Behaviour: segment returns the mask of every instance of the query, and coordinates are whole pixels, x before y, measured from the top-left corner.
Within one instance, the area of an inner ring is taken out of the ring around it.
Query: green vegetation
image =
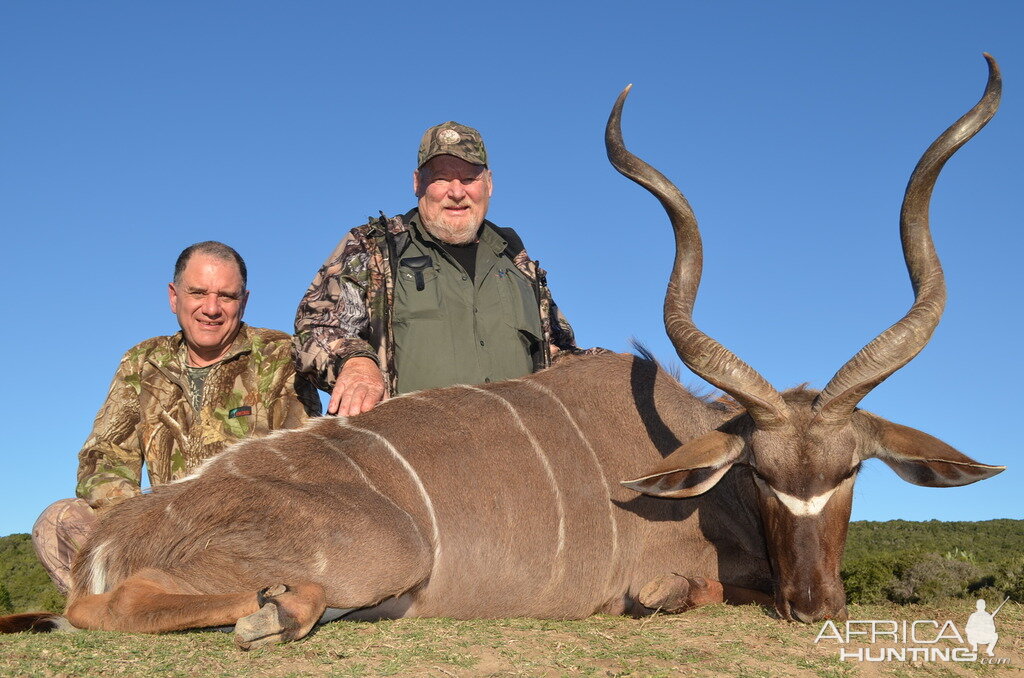
[[[28,534],[15,534],[0,538],[0,614],[42,610],[62,612],[64,605],[64,600],[52,583],[36,557]]]
[[[1016,602],[1024,602],[1024,521],[1002,519],[980,522],[912,522],[904,521],[872,522],[851,522],[842,570],[848,601],[859,603],[918,603],[931,604],[951,598],[985,598],[991,602],[1008,596]]]
[[[916,522],[900,521],[876,522],[858,521],[850,524],[842,574],[850,603],[931,604],[951,598],[983,598],[1001,601],[1005,595],[1018,602],[1024,602],[1024,521],[1004,519],[980,522]],[[16,534],[0,538],[0,614],[36,610],[61,611],[64,602],[37,561],[28,534]]]

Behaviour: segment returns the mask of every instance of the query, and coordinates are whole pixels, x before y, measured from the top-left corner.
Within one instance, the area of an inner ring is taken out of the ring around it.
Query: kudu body
[[[686,200],[664,177],[624,149],[619,128],[624,91],[609,120],[606,143],[615,168],[649,189],[667,208],[676,236],[676,259],[666,299],[666,329],[686,366],[736,399],[737,408],[696,397],[648,360],[618,354],[569,359],[547,370],[509,382],[434,390],[397,397],[354,419],[319,418],[298,429],[241,443],[209,461],[191,477],[116,506],[101,522],[74,564],[67,618],[80,627],[152,631],[234,624],[241,647],[302,637],[329,607],[358,618],[405,616],[497,617],[503,616],[582,617],[598,612],[642,614],[658,607],[673,612],[708,601],[773,599],[781,617],[806,621],[846,615],[839,570],[855,476],[863,459],[878,456],[909,482],[934,486],[962,485],[1002,471],[974,461],[934,438],[855,408],[862,396],[923,349],[941,314],[945,287],[928,231],[927,204],[941,165],[993,116],[1001,83],[995,63],[989,57],[990,75],[984,98],[929,148],[909,183],[901,221],[904,250],[917,299],[908,314],[849,361],[821,392],[799,389],[779,394],[748,366],[694,326],[691,315],[702,266],[698,228]]]

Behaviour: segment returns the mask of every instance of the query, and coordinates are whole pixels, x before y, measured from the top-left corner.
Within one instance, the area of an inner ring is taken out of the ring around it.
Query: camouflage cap
[[[429,128],[423,135],[418,154],[418,167],[422,167],[427,162],[438,155],[452,155],[473,164],[487,166],[487,155],[481,135],[476,129],[452,121],[448,121]]]

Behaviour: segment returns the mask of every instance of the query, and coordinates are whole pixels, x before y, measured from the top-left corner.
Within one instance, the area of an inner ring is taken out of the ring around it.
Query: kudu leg
[[[156,633],[194,628],[233,625],[238,619],[259,610],[256,592],[209,595],[189,593],[171,576],[158,570],[146,569],[128,578],[108,593],[83,595],[70,601],[65,615],[74,626],[85,629]]]
[[[218,626],[236,626],[236,642],[243,650],[266,644],[295,640],[304,637],[324,612],[326,606],[323,588],[317,584],[301,582],[288,586],[278,585],[259,591],[212,595],[181,592],[186,590],[174,577],[158,570],[146,569],[130,577],[109,592],[101,594],[87,594],[72,601],[66,612],[67,619],[77,628],[153,633]]]
[[[679,613],[704,605],[715,603],[772,605],[774,601],[773,596],[760,591],[731,585],[699,577],[686,577],[675,573],[658,577],[642,587],[638,597],[640,603],[646,608],[667,613]]]

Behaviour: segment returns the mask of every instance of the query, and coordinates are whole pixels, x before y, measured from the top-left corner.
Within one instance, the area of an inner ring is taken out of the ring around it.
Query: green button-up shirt
[[[482,229],[475,262],[475,275],[472,280],[461,265],[446,253],[420,223],[418,217],[411,220],[409,245],[399,258],[394,307],[394,330],[399,393],[463,383],[473,384],[517,378],[533,371],[531,351],[543,336],[537,298],[532,284],[514,264],[507,251],[507,242],[487,224]]]

